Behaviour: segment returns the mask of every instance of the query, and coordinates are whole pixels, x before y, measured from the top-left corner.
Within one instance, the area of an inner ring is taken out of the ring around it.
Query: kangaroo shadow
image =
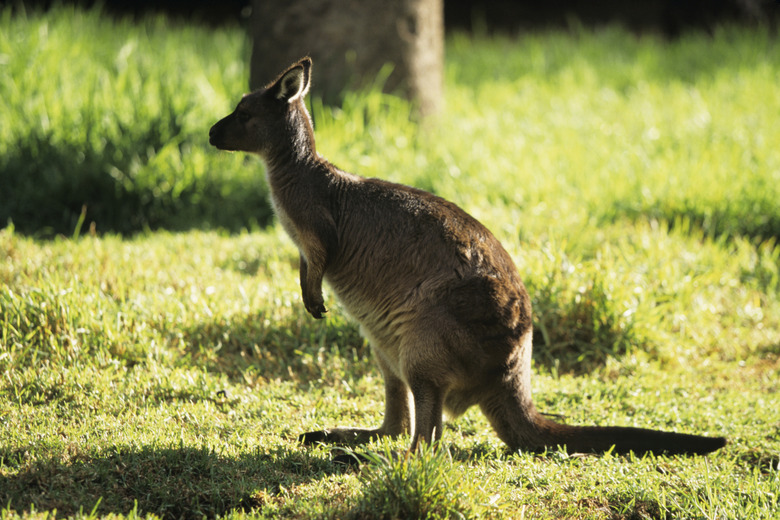
[[[20,512],[33,507],[37,511],[55,511],[63,517],[94,510],[98,515],[115,514],[126,515],[134,511],[141,516],[152,513],[166,519],[213,518],[235,510],[246,511],[262,508],[284,490],[300,484],[324,478],[344,469],[328,460],[314,457],[304,450],[291,451],[281,448],[269,451],[258,450],[238,457],[225,456],[208,449],[186,447],[164,448],[145,446],[138,449],[125,446],[114,446],[95,456],[61,457],[24,463],[24,452],[0,453],[7,467],[23,467],[19,472],[0,474],[0,504]]]

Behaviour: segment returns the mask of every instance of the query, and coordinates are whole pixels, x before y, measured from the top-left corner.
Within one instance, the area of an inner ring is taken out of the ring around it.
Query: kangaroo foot
[[[341,428],[334,428],[304,433],[299,436],[299,442],[305,445],[310,445],[319,443],[330,444],[345,444],[350,445],[367,443],[384,435],[379,430],[373,429]]]

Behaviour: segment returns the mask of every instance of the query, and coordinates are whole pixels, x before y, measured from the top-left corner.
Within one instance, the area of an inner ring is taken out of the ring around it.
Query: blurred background
[[[565,26],[575,19],[586,25],[619,22],[637,30],[657,30],[673,35],[691,27],[706,28],[725,21],[769,21],[776,13],[778,3],[774,0],[637,0],[630,2],[618,0],[598,0],[585,2],[578,0],[550,0],[545,2],[516,0],[445,0],[444,5],[444,23],[447,28],[471,30],[477,25],[480,29],[511,31],[552,26]],[[151,12],[161,12],[191,20],[212,24],[239,22],[250,15],[251,5],[250,0],[224,0],[217,2],[206,0],[166,0],[104,1],[80,0],[76,1],[28,0],[23,5],[46,8],[54,4],[73,4],[89,6],[99,3],[112,13],[138,15]],[[0,5],[19,5],[18,1],[3,0]]]
[[[259,169],[244,168],[241,158],[217,154],[206,143],[207,128],[234,104],[239,94],[266,84],[289,64],[307,54],[315,60],[312,106],[342,107],[350,93],[379,90],[409,101],[413,109],[388,110],[386,98],[378,102],[381,108],[358,108],[350,112],[350,125],[337,124],[325,135],[331,138],[374,111],[386,130],[400,131],[404,123],[389,123],[387,114],[396,113],[404,120],[442,113],[448,79],[451,116],[460,126],[481,118],[488,128],[499,128],[498,122],[484,120],[485,102],[466,115],[451,110],[471,103],[456,101],[456,86],[515,85],[521,76],[563,88],[566,75],[599,74],[592,95],[600,95],[615,80],[618,97],[637,107],[624,88],[673,77],[691,81],[702,71],[727,70],[736,75],[752,62],[756,73],[773,69],[778,2],[771,0],[514,1],[506,0],[263,0],[59,1],[0,2],[4,14],[0,53],[0,225],[38,236],[78,233],[82,228],[127,234],[156,229],[241,229],[266,226],[273,218]],[[429,175],[393,178],[463,201],[464,191],[446,193],[452,185],[438,182],[438,167],[455,173],[468,158],[452,159],[450,150],[436,151],[439,142],[456,143],[456,135],[442,135],[434,146],[419,145],[424,134],[393,138],[393,147],[405,140],[415,144],[400,171],[429,171]],[[392,175],[388,162],[391,147],[373,140],[378,131],[357,136],[364,155],[357,157],[358,140],[345,141],[345,158],[334,145],[336,160],[358,161],[365,175]],[[617,213],[653,213],[658,203],[637,187]],[[493,139],[494,153],[473,154],[484,166],[491,157],[511,158],[522,150]],[[774,236],[774,223],[757,222],[755,234]],[[741,28],[743,34],[715,37],[722,27]],[[369,156],[384,157],[385,167],[368,168]],[[553,124],[556,111],[547,107],[545,122]],[[549,175],[574,175],[543,165]],[[572,142],[550,156],[566,157]],[[687,215],[692,204],[686,198],[680,211]],[[494,104],[498,113],[504,113],[509,103]],[[738,114],[747,121],[754,117],[744,110]],[[707,212],[695,220],[713,221]],[[586,92],[573,88],[567,97]],[[331,117],[318,109],[314,116]],[[615,155],[604,152],[605,162]],[[693,43],[685,35],[698,35]]]

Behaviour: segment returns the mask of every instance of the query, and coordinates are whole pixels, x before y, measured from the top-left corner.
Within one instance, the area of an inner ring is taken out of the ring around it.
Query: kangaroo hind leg
[[[410,381],[411,390],[414,404],[414,429],[410,452],[416,452],[422,443],[436,443],[441,439],[443,423],[443,391],[429,380],[424,379]]]

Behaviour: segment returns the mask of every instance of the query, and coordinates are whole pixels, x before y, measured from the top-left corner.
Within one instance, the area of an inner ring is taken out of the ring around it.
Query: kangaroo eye
[[[250,120],[252,116],[249,113],[245,112],[238,112],[237,115],[238,120],[242,123],[246,123]]]

